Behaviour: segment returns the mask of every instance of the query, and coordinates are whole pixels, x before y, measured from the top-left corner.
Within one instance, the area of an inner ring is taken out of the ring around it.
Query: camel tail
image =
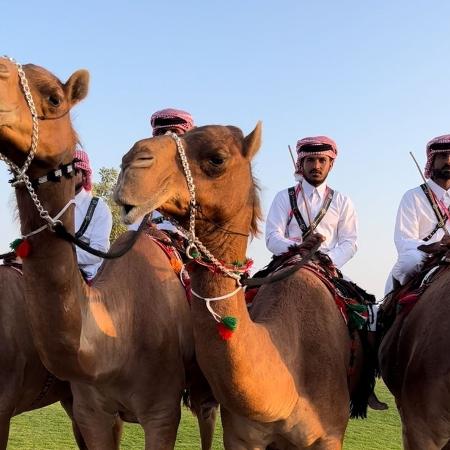
[[[195,415],[196,415],[196,413],[193,407],[191,400],[190,390],[188,388],[184,390],[182,394],[182,402],[183,406],[187,408]]]
[[[363,351],[363,358],[362,365],[357,376],[358,376],[358,380],[351,393],[350,398],[350,418],[367,418],[367,412],[369,397],[373,393],[378,369],[377,359],[375,351],[371,349],[367,339],[367,333],[365,330],[358,333],[361,340]]]

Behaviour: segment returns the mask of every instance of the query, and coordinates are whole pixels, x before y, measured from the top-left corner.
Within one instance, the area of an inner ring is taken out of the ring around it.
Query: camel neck
[[[215,313],[222,318],[231,317],[237,319],[237,327],[230,340],[222,340],[218,332],[217,322],[207,308],[206,301],[193,296],[192,303],[192,311],[196,351],[199,362],[210,384],[217,399],[228,409],[255,420],[271,421],[287,417],[292,410],[296,397],[293,379],[272,341],[270,334],[264,325],[253,323],[249,315],[242,289],[234,295],[224,300],[209,302]],[[244,236],[227,234],[222,231],[216,231],[208,235],[199,234],[199,238],[210,249],[216,258],[227,263],[244,258],[248,239]],[[219,273],[213,273],[202,266],[192,272],[192,289],[204,297],[218,297],[228,294],[236,289],[236,280]],[[282,386],[277,402],[268,401],[273,385]],[[267,382],[252,378],[253,373],[265,373]],[[264,358],[261,357],[261,349],[264,349]]]
[[[29,294],[26,295],[27,308],[34,336],[36,346],[47,368],[61,378],[73,377],[73,373],[79,373],[78,353],[81,334],[81,319],[79,299],[87,296],[87,288],[80,275],[74,251],[70,244],[57,237],[55,233],[47,229],[28,238],[31,246],[30,254],[23,260],[24,280]],[[64,179],[59,183],[47,183],[39,188],[37,194],[42,205],[53,218],[73,197],[73,180]],[[22,234],[25,235],[41,227],[44,223],[28,193],[23,186],[16,190]],[[69,207],[61,219],[69,231],[73,233],[73,207]]]

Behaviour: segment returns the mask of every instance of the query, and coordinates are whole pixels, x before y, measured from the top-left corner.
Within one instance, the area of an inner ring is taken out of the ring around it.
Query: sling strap
[[[288,192],[291,208],[291,209],[286,227],[286,230],[294,216],[299,226],[302,233],[302,238],[304,239],[315,230],[325,215],[330,205],[333,198],[334,192],[331,188],[327,188],[327,194],[320,210],[315,218],[309,226],[307,226],[298,208],[297,201],[297,197],[301,188],[299,183],[296,187],[289,187]]]
[[[78,240],[85,233],[93,217],[94,212],[98,203],[99,199],[98,197],[93,197],[90,202],[86,215],[78,231],[76,232],[75,236]]]
[[[429,241],[440,228],[444,228],[447,220],[448,220],[448,211],[446,207],[444,212],[440,209],[438,205],[438,201],[434,194],[429,187],[428,184],[425,183],[420,186],[421,187],[429,202],[438,221],[434,229],[426,237],[421,240],[425,241]]]

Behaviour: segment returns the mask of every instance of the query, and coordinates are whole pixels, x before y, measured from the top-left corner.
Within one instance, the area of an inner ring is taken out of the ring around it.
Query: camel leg
[[[218,405],[206,380],[197,365],[193,365],[190,369],[189,375],[191,380],[189,389],[188,390],[190,407],[196,416],[199,426],[202,450],[210,450],[212,446],[217,415],[218,413]]]
[[[90,397],[79,399],[74,394],[73,411],[74,420],[80,431],[86,447],[90,450],[118,450],[120,447],[120,439],[121,431],[118,432],[118,419],[117,414],[113,414],[105,411],[95,404],[95,397]]]
[[[143,421],[140,418],[140,422],[145,432],[145,450],[173,450],[175,446],[177,431],[181,415],[180,407],[178,407],[178,411],[176,413],[173,411],[163,416],[156,414],[148,415],[149,418]]]
[[[213,441],[215,427],[218,410],[218,406],[213,405],[207,406],[203,405],[201,410],[197,418],[200,432],[201,442],[201,450],[211,450]]]
[[[6,450],[8,441],[10,424],[11,415],[7,414],[2,414],[0,417],[0,450]]]
[[[60,401],[62,406],[71,420],[74,437],[78,447],[81,450],[89,450],[85,443],[80,430],[77,425],[74,419],[73,412],[73,398],[71,397]]]
[[[438,427],[435,431],[430,426],[436,426],[435,422],[431,424],[419,416],[419,410],[417,409],[412,410],[411,413],[406,413],[404,407],[398,411],[400,411],[402,422],[402,433],[404,450],[437,450],[446,449],[450,450],[447,439],[441,437],[439,432],[435,433],[440,428]]]

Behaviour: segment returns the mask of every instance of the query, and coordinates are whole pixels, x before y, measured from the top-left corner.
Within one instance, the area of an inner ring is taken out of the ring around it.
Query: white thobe
[[[80,239],[88,244],[93,248],[104,252],[108,251],[110,244],[109,240],[112,227],[112,215],[106,203],[100,197],[93,214],[92,219],[87,228]],[[100,257],[93,255],[77,247],[76,248],[77,258],[79,267],[83,270],[88,279],[92,279],[96,274],[103,261]],[[92,193],[82,189],[75,197],[75,231],[78,231],[82,224],[88,210],[92,197]]]
[[[422,265],[425,254],[416,248],[423,244],[430,244],[441,240],[444,235],[444,230],[440,228],[428,241],[422,240],[426,237],[433,231],[438,221],[434,212],[425,194],[420,186],[406,192],[402,198],[398,209],[394,235],[394,239],[398,254],[398,258],[387,281],[385,290],[386,294],[392,290],[392,275],[402,284],[419,271]],[[441,187],[430,179],[427,183],[436,196],[439,201],[443,203],[448,210],[450,203],[450,189],[446,190]],[[446,224],[446,228],[450,233],[450,220]]]
[[[339,269],[353,257],[357,249],[357,217],[352,202],[347,196],[335,191],[329,207],[326,213],[315,230],[324,236],[325,240],[322,244],[320,250],[327,254]],[[291,245],[302,242],[302,232],[294,216],[288,224],[291,207],[287,188],[276,194],[271,206],[267,217],[265,238],[267,248],[276,255],[286,252]],[[301,182],[307,204],[313,221],[322,206],[327,194],[327,186],[324,182],[316,188],[303,179]],[[308,214],[302,194],[299,192],[297,199],[298,208],[307,226],[309,226]]]
[[[181,234],[178,230],[171,222],[167,220],[164,220],[156,225],[157,229],[168,231]],[[128,230],[137,231],[143,219],[143,217],[139,217],[133,224],[128,225]],[[157,219],[163,217],[162,214],[157,211],[153,211],[149,220]]]

